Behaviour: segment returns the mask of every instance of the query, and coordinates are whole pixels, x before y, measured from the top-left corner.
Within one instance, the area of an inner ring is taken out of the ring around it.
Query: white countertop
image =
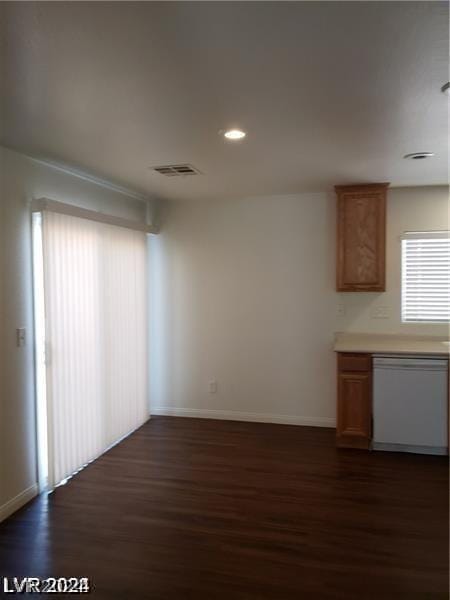
[[[335,334],[334,351],[339,352],[379,354],[385,353],[394,354],[423,354],[444,355],[449,356],[450,352],[450,341],[444,337],[430,336],[400,335],[359,333],[350,333],[340,332]]]

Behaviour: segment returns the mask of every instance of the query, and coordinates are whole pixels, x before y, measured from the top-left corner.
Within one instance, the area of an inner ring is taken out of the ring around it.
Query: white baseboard
[[[151,410],[152,415],[158,415],[184,417],[213,419],[258,422],[266,423],[287,424],[308,426],[327,427],[333,428],[336,426],[335,419],[324,417],[311,417],[284,415],[264,413],[253,413],[237,411],[231,411],[204,409],[194,409],[166,407],[156,407]]]
[[[19,509],[23,506],[38,494],[38,484],[36,483],[31,486],[20,493],[16,496],[0,506],[0,522],[2,521]]]

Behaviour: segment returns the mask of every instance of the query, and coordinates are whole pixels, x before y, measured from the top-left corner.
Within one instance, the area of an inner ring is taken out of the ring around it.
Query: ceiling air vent
[[[155,171],[165,176],[170,177],[183,176],[192,175],[196,175],[200,174],[200,171],[189,164],[177,164],[173,165],[166,165],[150,167]]]

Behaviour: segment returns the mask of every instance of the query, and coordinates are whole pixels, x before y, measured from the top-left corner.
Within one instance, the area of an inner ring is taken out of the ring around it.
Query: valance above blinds
[[[438,231],[436,232],[407,232],[402,237],[402,322],[446,322],[450,320],[450,234],[446,231]]]
[[[141,231],[145,233],[159,233],[159,228],[154,225],[132,220],[84,208],[74,205],[61,202],[46,198],[35,199],[31,203],[31,210],[33,213],[42,212],[50,212],[85,219],[92,221],[116,226],[137,231]]]

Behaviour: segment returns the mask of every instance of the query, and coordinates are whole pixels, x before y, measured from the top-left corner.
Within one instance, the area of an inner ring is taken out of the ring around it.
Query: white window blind
[[[38,387],[44,395],[46,417],[40,428],[46,434],[47,458],[47,484],[50,489],[97,457],[112,445],[144,423],[149,416],[147,378],[146,233],[73,216],[45,211],[35,216],[35,239],[42,241],[33,245],[35,254],[41,252],[41,261],[35,259],[35,270],[42,263],[42,277],[35,273],[35,281],[42,281],[43,291],[35,290],[38,302],[45,315],[42,331],[45,336],[45,368]]]
[[[405,233],[402,237],[402,322],[446,322],[450,320],[450,241],[449,232],[442,231],[438,232],[413,232]]]

